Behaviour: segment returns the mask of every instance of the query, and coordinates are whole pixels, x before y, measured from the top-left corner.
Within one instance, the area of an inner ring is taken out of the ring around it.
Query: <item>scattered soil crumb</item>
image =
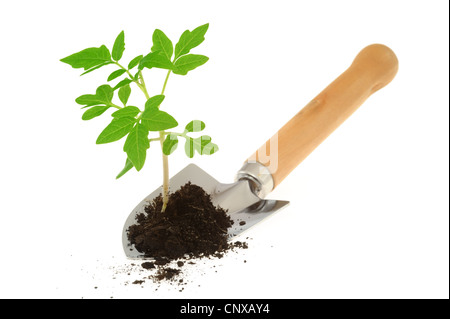
[[[179,271],[181,270],[168,267],[169,268],[160,268],[156,274],[155,277],[157,280],[161,280],[165,279],[166,280],[170,280],[176,276],[181,272]]]
[[[152,262],[145,262],[141,264],[142,268],[147,269],[153,269],[155,268],[155,264]]]
[[[248,249],[248,244],[245,242],[237,241],[235,242],[234,242],[233,246],[236,248]]]

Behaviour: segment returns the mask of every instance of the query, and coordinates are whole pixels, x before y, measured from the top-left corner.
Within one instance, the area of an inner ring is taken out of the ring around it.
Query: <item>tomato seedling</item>
[[[151,142],[159,142],[162,152],[163,174],[163,204],[162,211],[165,211],[168,202],[169,178],[168,156],[176,150],[180,138],[185,138],[185,153],[191,159],[196,152],[202,155],[210,155],[218,151],[218,146],[211,142],[211,137],[205,135],[195,138],[189,136],[189,133],[204,131],[205,123],[199,120],[194,120],[188,123],[182,132],[166,131],[179,125],[172,115],[160,109],[165,97],[164,94],[170,74],[184,75],[207,62],[209,58],[203,55],[191,54],[190,51],[201,44],[210,24],[205,24],[191,31],[185,30],[174,47],[172,42],[161,30],[157,29],[153,32],[151,52],[146,55],[139,55],[132,59],[125,68],[120,62],[125,50],[125,35],[123,30],[116,38],[111,52],[105,45],[85,49],[59,60],[77,69],[84,69],[84,75],[107,65],[112,65],[117,68],[108,76],[107,81],[120,80],[114,87],[108,84],[101,85],[97,88],[95,94],[86,94],[79,97],[74,101],[87,109],[82,116],[82,120],[90,120],[103,114],[110,109],[114,110],[111,123],[101,132],[97,139],[96,144],[104,144],[120,140],[126,137],[123,149],[127,155],[125,166],[117,176],[118,179],[134,167],[139,172],[144,165],[147,151],[150,147]],[[162,88],[160,95],[150,96],[144,80],[143,70],[157,68],[168,70]],[[132,84],[136,85],[145,95],[146,103],[142,108],[128,104]],[[116,93],[121,105],[116,104],[113,100]],[[157,136],[149,137],[149,132],[153,132]]]

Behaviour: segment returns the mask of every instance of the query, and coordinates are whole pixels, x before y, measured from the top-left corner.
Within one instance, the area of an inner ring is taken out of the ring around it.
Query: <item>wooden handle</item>
[[[246,161],[251,162],[256,160],[268,168],[274,179],[274,187],[278,186],[285,177],[296,167],[324,140],[352,114],[369,96],[389,83],[395,76],[398,70],[398,59],[392,50],[382,44],[374,44],[366,47],[355,58],[351,66],[298,113]]]

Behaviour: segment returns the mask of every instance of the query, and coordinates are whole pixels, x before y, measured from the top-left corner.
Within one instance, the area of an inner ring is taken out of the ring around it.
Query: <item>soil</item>
[[[228,242],[228,230],[234,223],[227,214],[225,210],[212,204],[210,195],[197,185],[187,183],[175,192],[170,194],[168,204],[165,212],[161,212],[162,204],[162,195],[158,196],[145,208],[145,212],[136,216],[136,224],[130,226],[127,232],[128,238],[138,251],[144,254],[146,258],[152,258],[153,260],[142,263],[142,268],[147,269],[157,268],[157,274],[153,278],[157,280],[171,280],[181,273],[184,262],[178,259],[191,260],[196,258],[211,257],[222,258],[225,252],[237,248],[248,248],[247,244],[238,241],[233,243]],[[169,267],[170,262],[175,261],[179,269]]]
[[[146,262],[142,263],[142,268],[147,269],[153,269],[155,268],[155,264],[152,262]]]

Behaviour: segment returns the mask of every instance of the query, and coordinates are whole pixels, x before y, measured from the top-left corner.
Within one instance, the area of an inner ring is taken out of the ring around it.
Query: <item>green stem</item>
[[[128,75],[129,75],[130,79],[133,79],[134,78],[127,68],[126,68],[123,66],[118,62],[114,62],[114,64],[115,64],[121,68],[121,69],[125,70]]]
[[[171,71],[172,70],[169,70],[166,76],[162,91],[161,95],[163,95],[165,91],[166,87]]]
[[[113,103],[111,103],[108,105],[117,109],[121,109],[123,108]]]
[[[148,101],[149,97],[150,98],[146,88],[146,85],[141,71],[140,73],[139,71],[138,76],[140,80],[142,89]]]
[[[169,181],[169,176],[168,157],[162,151],[163,171],[163,201],[162,212],[165,211],[168,203]],[[117,62],[113,62],[118,66],[126,71],[131,80],[136,83],[136,84],[141,90],[144,94],[147,100],[150,98],[150,97],[146,88],[145,82],[143,76],[140,71],[138,75],[140,81],[135,79],[128,70],[119,63]],[[150,141],[154,141],[159,140],[161,145],[161,150],[163,150],[163,146],[165,134],[165,131],[159,131],[159,138],[155,139],[150,139]],[[162,90],[161,95],[163,95],[165,91],[170,74],[172,70],[169,70],[166,76]],[[138,116],[137,120],[139,120],[142,114]]]
[[[184,133],[168,132],[166,130],[164,134],[167,135],[173,135],[181,137],[186,137],[187,131],[182,132]]]
[[[145,86],[145,82],[143,80],[142,74],[143,73],[139,72],[140,79],[142,80],[142,83],[141,83],[133,77],[133,76],[129,71],[128,69],[123,66],[119,63],[118,62],[114,62],[114,64],[115,64],[122,69],[125,70],[131,81],[133,81],[141,90],[145,95],[148,101],[149,97],[149,95]]]

